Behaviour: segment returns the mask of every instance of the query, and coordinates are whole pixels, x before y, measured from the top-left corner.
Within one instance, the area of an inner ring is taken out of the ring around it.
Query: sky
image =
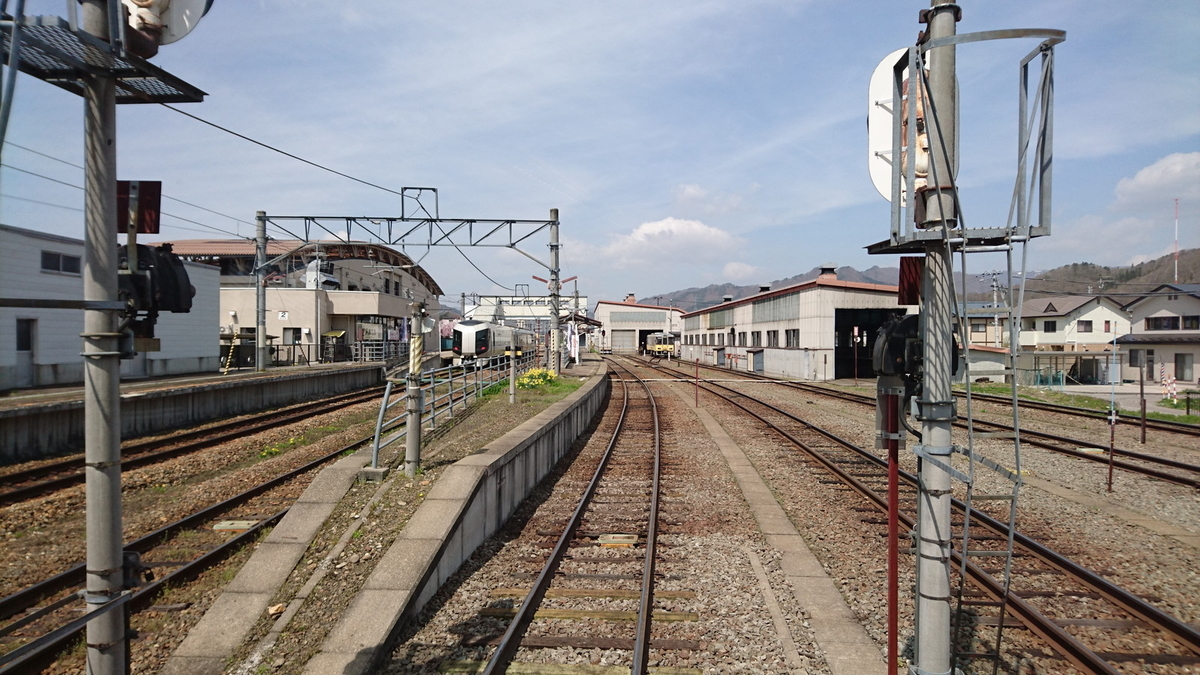
[[[216,0],[207,16],[181,41],[163,46],[152,63],[208,93],[204,102],[174,107],[251,139],[383,188],[368,186],[278,153],[159,105],[123,105],[118,108],[118,176],[164,182],[162,239],[253,237],[254,214],[386,217],[400,214],[402,186],[436,187],[442,218],[543,220],[560,210],[562,276],[591,300],[641,298],[713,283],[757,284],[796,275],[819,265],[896,266],[897,255],[868,255],[865,247],[888,238],[890,211],[867,175],[867,88],[872,71],[889,52],[915,43],[925,2],[900,0],[691,0],[575,2]],[[1012,28],[1054,28],[1068,33],[1056,50],[1052,235],[1030,243],[1026,266],[1032,271],[1077,262],[1124,267],[1173,251],[1178,198],[1178,247],[1200,248],[1200,1],[964,0],[960,33]],[[0,167],[0,223],[80,238],[83,232],[83,100],[75,95],[21,73]],[[1037,44],[1027,38],[959,47],[961,141],[959,177],[965,219],[975,227],[1005,223],[1016,169],[1017,72],[1019,60]],[[500,248],[408,248],[456,305],[460,293],[507,294],[515,288],[541,294],[549,256],[545,233],[521,244],[527,255]],[[28,0],[25,13],[66,15],[63,0]],[[1003,258],[972,255],[970,274],[1003,268]],[[291,238],[272,226],[270,236]]]

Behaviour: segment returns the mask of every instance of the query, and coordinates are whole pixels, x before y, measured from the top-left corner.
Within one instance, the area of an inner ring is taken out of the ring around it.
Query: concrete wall
[[[219,419],[374,386],[383,383],[383,372],[379,365],[303,371],[288,374],[244,377],[184,388],[133,392],[121,396],[121,438],[128,439]],[[0,464],[39,459],[81,451],[83,444],[83,400],[0,409]]]
[[[365,583],[362,590],[329,635],[321,651],[308,665],[304,673],[365,673],[388,654],[388,646],[402,628],[405,620],[415,615],[488,537],[497,532],[531,491],[555,466],[606,404],[609,382],[603,369],[578,391],[489,445],[484,451],[463,459],[446,470]]]

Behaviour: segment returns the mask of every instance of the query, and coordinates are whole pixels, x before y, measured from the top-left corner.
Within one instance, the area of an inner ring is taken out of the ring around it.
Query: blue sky
[[[443,217],[540,219],[561,210],[563,276],[580,275],[579,291],[597,301],[725,282],[754,284],[791,276],[826,262],[858,267],[896,265],[895,256],[868,256],[863,248],[887,237],[889,210],[868,177],[865,120],[869,74],[886,54],[915,41],[922,2],[867,0],[851,3],[762,0],[411,3],[390,1],[219,0],[191,35],[162,49],[152,62],[209,93],[205,102],[178,107],[244,135],[381,186],[437,186]],[[1174,200],[1180,198],[1179,246],[1200,248],[1200,1],[1115,2],[1106,0],[966,2],[958,32],[1037,27],[1068,31],[1057,51],[1054,234],[1029,247],[1031,270],[1075,262],[1127,265],[1169,253],[1174,245]],[[119,177],[163,180],[165,194],[226,216],[165,199],[164,212],[234,234],[251,237],[255,211],[278,215],[400,215],[399,197],[294,161],[155,105],[118,108]],[[1004,222],[1015,168],[1016,64],[1035,42],[1009,41],[960,48],[963,207],[970,223]],[[9,129],[4,164],[81,186],[83,100],[21,74]],[[81,237],[83,191],[5,167],[0,173],[0,223]],[[440,249],[422,261],[454,302],[460,292],[504,293],[451,249]],[[493,279],[508,287],[525,282],[538,294],[544,270],[517,252],[475,249],[464,251]],[[229,235],[166,216],[163,238],[225,237]],[[62,0],[29,0],[28,14],[65,14]],[[529,251],[548,261],[545,245],[536,241]]]

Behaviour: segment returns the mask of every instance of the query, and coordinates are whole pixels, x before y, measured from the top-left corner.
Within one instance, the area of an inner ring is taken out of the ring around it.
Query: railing
[[[463,411],[491,387],[507,380],[513,370],[508,359],[497,359],[486,365],[475,363],[424,371],[419,374],[419,396],[422,424],[428,419],[432,428],[437,428],[439,413],[446,419],[453,418],[456,407]],[[407,422],[407,390],[393,399],[392,394],[396,384],[405,387],[406,379],[388,379],[374,437],[372,466],[378,466],[378,458],[380,450],[406,437],[407,427],[399,428]],[[516,377],[537,365],[537,356],[527,353],[517,358],[515,371]],[[393,408],[398,408],[398,413],[392,413]]]
[[[406,358],[408,353],[408,343],[397,341],[360,341],[350,345],[352,358],[356,361],[381,361],[393,359]]]

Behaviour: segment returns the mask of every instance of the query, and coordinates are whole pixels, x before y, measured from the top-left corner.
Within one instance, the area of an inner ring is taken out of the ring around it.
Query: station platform
[[[130,439],[244,414],[379,385],[384,382],[386,362],[346,362],[273,368],[261,373],[251,370],[235,371],[225,375],[212,373],[133,380],[121,383],[121,439]],[[36,460],[81,451],[83,446],[84,387],[78,386],[12,390],[0,397],[0,464]]]

